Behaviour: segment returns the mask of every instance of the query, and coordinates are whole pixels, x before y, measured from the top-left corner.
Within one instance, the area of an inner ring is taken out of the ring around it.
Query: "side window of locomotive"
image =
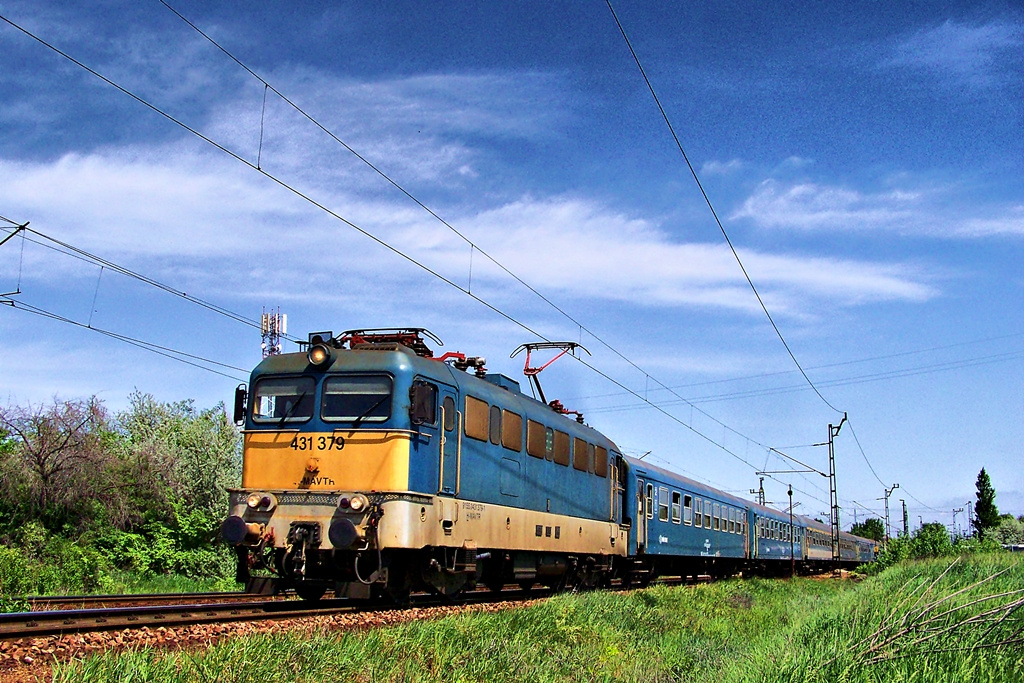
[[[466,396],[465,426],[464,430],[467,437],[483,441],[487,441],[489,430],[489,408],[486,402],[471,396]]]
[[[504,448],[515,451],[522,451],[522,418],[519,414],[506,410],[502,410],[502,428],[501,443]]]
[[[573,441],[573,467],[578,470],[586,472],[589,468],[587,443],[582,439],[576,437]]]
[[[691,525],[693,518],[692,512],[693,504],[693,500],[691,495],[685,495],[683,501],[683,520],[686,525]]]
[[[253,390],[252,408],[254,421],[260,423],[291,423],[307,421],[313,414],[315,387],[315,380],[311,377],[277,377],[258,379]]]
[[[490,423],[489,426],[489,439],[492,444],[497,445],[501,442],[501,426],[502,410],[497,406],[491,406],[489,416]]]
[[[436,421],[438,386],[416,379],[410,389],[410,416],[412,424],[416,425],[425,424],[433,425]]]
[[[647,519],[653,519],[653,508],[654,488],[652,484],[647,484],[646,488],[645,505],[645,514]]]
[[[594,474],[600,477],[607,477],[608,473],[608,452],[606,448],[599,446],[595,446],[594,467]]]
[[[382,375],[350,376],[328,376],[324,383],[321,411],[322,418],[326,421],[336,422],[340,421],[361,423],[386,421],[391,415],[392,378],[388,376]],[[436,393],[433,404],[436,408]]]
[[[570,444],[570,439],[569,434],[555,430],[554,433],[554,446],[553,459],[558,465],[568,466],[570,462],[571,451]]]
[[[681,494],[677,490],[672,492],[671,508],[672,522],[678,525],[681,521]]]
[[[669,490],[665,487],[659,487],[658,516],[659,521],[665,522],[669,522]]]
[[[444,429],[449,432],[454,430],[456,422],[456,407],[454,399],[450,396],[446,396],[444,399],[442,404],[444,413]]]
[[[538,458],[545,458],[547,451],[547,436],[545,427],[540,423],[527,419],[527,451],[529,455]]]

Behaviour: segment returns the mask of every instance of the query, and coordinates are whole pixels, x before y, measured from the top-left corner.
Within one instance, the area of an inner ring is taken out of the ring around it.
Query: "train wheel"
[[[294,588],[297,595],[304,600],[310,602],[315,602],[320,600],[326,591],[327,586],[324,582],[302,581],[294,583]]]

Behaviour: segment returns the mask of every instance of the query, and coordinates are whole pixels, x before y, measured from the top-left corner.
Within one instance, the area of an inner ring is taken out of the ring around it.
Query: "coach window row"
[[[672,523],[742,535],[745,531],[744,510],[676,491],[670,491],[665,487],[659,487],[658,510],[659,521],[667,522],[671,518]],[[648,511],[652,510],[649,504]]]
[[[609,454],[606,448],[592,444],[581,438],[573,438],[567,433],[553,429],[533,420],[527,419],[526,438],[526,451],[531,456],[565,466],[572,465],[576,470],[592,473],[600,477],[608,477]],[[523,418],[519,414],[470,396],[466,396],[465,433],[467,437],[501,446],[511,451],[523,451]]]
[[[758,521],[759,537],[771,540],[788,541],[793,540],[792,533],[793,527],[786,523],[776,520],[761,518]]]

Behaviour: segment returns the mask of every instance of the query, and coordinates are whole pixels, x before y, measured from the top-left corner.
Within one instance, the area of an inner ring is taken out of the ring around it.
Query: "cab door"
[[[461,451],[462,413],[458,409],[457,395],[454,388],[441,384],[440,389],[439,422],[440,426],[439,460],[440,464],[439,489],[438,494],[443,495],[455,496],[459,494],[461,474]]]
[[[414,381],[410,392],[412,420],[419,448],[426,458],[430,458],[437,465],[437,493],[441,495],[454,496],[458,494],[460,469],[460,436],[461,414],[457,411],[456,390],[450,386],[419,378]]]

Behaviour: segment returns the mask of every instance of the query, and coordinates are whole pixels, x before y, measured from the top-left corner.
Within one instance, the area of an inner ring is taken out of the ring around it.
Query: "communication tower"
[[[262,342],[261,346],[264,358],[272,355],[276,355],[282,353],[281,337],[287,333],[287,315],[281,313],[279,307],[275,313],[267,313],[265,307],[261,319],[261,324]]]

